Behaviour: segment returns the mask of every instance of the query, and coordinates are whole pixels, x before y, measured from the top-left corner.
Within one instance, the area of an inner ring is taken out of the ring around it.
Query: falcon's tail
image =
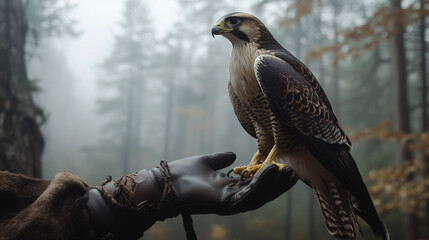
[[[352,205],[353,212],[365,221],[371,228],[375,236],[376,236],[384,240],[389,240],[390,238],[389,233],[386,227],[379,217],[371,198],[365,185],[361,177],[359,179],[355,178],[354,185],[347,188],[349,194],[349,201],[352,201]],[[349,162],[354,161],[349,151],[344,150],[339,152],[339,157],[341,161],[345,161]]]
[[[325,189],[321,189],[313,188],[315,192],[319,202],[324,218],[328,231],[332,235],[338,240],[349,240],[356,239],[356,236],[354,228],[354,224],[359,224],[356,220],[356,216],[354,214],[353,207],[348,194],[347,190],[337,183],[333,182],[328,182]]]
[[[362,218],[369,224],[375,235],[385,240],[389,240],[390,238],[387,229],[378,217],[378,215],[373,216],[367,212],[361,210],[359,204],[346,188],[343,187],[340,183],[331,181],[327,183],[324,189],[313,188],[315,192],[319,202],[324,218],[328,231],[332,235],[338,240],[349,240],[356,239],[356,236],[354,226],[357,226],[363,237],[363,233],[357,220],[356,215],[360,216]]]
[[[349,151],[348,146],[337,144],[331,144],[316,138],[306,138],[306,144],[313,156],[317,156],[317,159],[325,169],[327,169],[338,181],[334,183],[334,188],[330,189],[329,186],[319,186],[318,190],[316,186],[318,197],[328,203],[325,208],[336,214],[336,223],[341,223],[341,216],[339,210],[333,210],[337,203],[345,204],[341,208],[348,210],[347,218],[353,217],[355,214],[364,220],[371,228],[375,236],[385,240],[390,239],[389,234],[386,227],[379,217],[377,212],[356,164]],[[339,199],[334,198],[335,190],[340,192]],[[324,210],[324,214],[330,212]],[[339,231],[342,229],[339,226]],[[348,200],[347,203],[344,199]]]

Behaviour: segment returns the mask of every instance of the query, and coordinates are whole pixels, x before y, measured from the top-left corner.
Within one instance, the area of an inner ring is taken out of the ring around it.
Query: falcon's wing
[[[298,73],[289,63],[284,60],[272,55],[261,55],[255,61],[255,74],[263,92],[266,97],[275,116],[284,124],[289,127],[289,131],[294,132],[308,148],[317,160],[330,172],[339,179],[355,198],[360,200],[361,207],[364,209],[372,208],[371,213],[376,213],[366,188],[356,164],[349,151],[350,150],[349,141],[344,131],[340,128],[328,101],[322,90],[314,87],[313,83],[307,81],[305,77]],[[374,216],[361,216],[365,213],[356,212],[369,223]]]
[[[359,203],[359,206],[354,206],[354,211],[368,223],[376,235],[381,236],[387,239],[387,230],[379,218],[356,164],[349,151],[351,144],[344,131],[340,128],[327,98],[317,81],[308,69],[288,52],[277,52],[272,55],[261,55],[256,59],[254,68],[257,79],[262,90],[269,103],[274,115],[284,124],[290,128],[288,130],[295,133],[319,162],[340,181]]]
[[[251,117],[246,110],[244,105],[238,98],[231,84],[231,82],[228,82],[228,89],[230,98],[235,114],[237,117],[239,121],[242,126],[246,131],[249,134],[253,137],[256,138],[256,132],[251,120]]]
[[[255,73],[262,90],[264,94],[267,98],[274,113],[284,123],[297,129],[302,134],[306,136],[311,136],[317,139],[320,139],[331,144],[346,144],[350,149],[351,143],[344,131],[340,127],[327,97],[316,80],[308,69],[294,57],[285,60],[287,54],[281,53],[276,53],[275,56],[271,55],[261,55],[255,61]],[[291,59],[297,61],[292,63]]]
[[[321,87],[319,83],[313,74],[300,60],[296,58],[289,52],[285,49],[283,50],[285,51],[278,51],[273,53],[273,55],[281,59],[286,62],[299,74],[303,77],[304,77],[306,81],[310,83],[326,105],[329,109],[333,109],[332,108],[328,99],[325,93]],[[333,120],[337,123],[337,120],[335,116],[333,116]],[[351,144],[350,140],[347,141]]]

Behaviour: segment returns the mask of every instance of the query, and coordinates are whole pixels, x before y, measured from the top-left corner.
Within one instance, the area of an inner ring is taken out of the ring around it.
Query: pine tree
[[[126,172],[130,171],[130,165],[132,161],[139,161],[141,157],[141,149],[142,109],[144,98],[145,85],[150,67],[153,49],[151,47],[154,37],[149,16],[146,7],[138,0],[127,0],[125,4],[125,8],[120,26],[123,31],[115,36],[114,49],[101,65],[101,68],[104,73],[103,79],[98,82],[105,91],[113,93],[111,97],[98,100],[98,112],[101,114],[110,115],[110,120],[104,127],[106,138],[100,151],[108,149],[114,152],[112,161],[120,161],[122,172]]]

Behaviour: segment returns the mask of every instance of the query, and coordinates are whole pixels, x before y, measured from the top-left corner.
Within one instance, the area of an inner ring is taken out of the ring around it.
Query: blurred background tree
[[[1,104],[0,111],[0,169],[4,169],[13,172],[25,174],[34,177],[41,177],[41,158],[44,142],[39,127],[44,118],[43,112],[34,102],[31,93],[35,88],[28,79],[25,61],[25,43],[28,24],[26,14],[22,2],[18,1],[9,1],[5,0],[0,2],[0,100]]]
[[[1,141],[0,168],[36,177],[42,177],[42,170],[41,157],[44,146],[44,140],[40,131],[40,125],[46,121],[46,113],[34,101],[32,95],[41,91],[38,79],[28,79],[26,62],[34,55],[40,38],[65,34],[76,37],[78,33],[74,27],[74,21],[70,21],[65,14],[73,8],[68,2],[62,2],[55,0],[43,0],[41,1],[4,1],[0,2],[1,10],[0,17],[2,22],[0,30],[0,66],[1,89],[0,97],[2,102],[0,127],[1,131],[0,137]]]
[[[103,92],[106,97],[98,99],[98,114],[110,115],[109,121],[103,128],[103,132],[106,136],[99,145],[94,147],[88,147],[84,150],[88,155],[88,161],[96,161],[101,159],[103,163],[110,163],[113,168],[120,158],[121,160],[121,171],[116,174],[123,174],[142,167],[140,163],[142,158],[142,146],[141,141],[142,131],[143,103],[146,102],[145,96],[147,91],[145,82],[151,68],[155,66],[156,61],[151,61],[155,55],[151,43],[155,36],[151,28],[152,24],[148,16],[148,12],[145,6],[138,0],[128,0],[125,4],[125,9],[123,13],[123,18],[119,25],[122,31],[116,35],[113,49],[108,57],[104,59],[100,66],[104,74],[103,74],[98,82]]]
[[[174,0],[153,2],[142,0],[112,1],[44,0],[38,1],[22,0],[18,1],[1,1],[0,32],[16,27],[14,35],[1,33],[0,60],[7,63],[11,52],[10,37],[17,36],[22,40],[13,42],[22,54],[17,66],[1,64],[1,73],[18,73],[23,84],[11,84],[15,78],[3,74],[0,97],[6,96],[3,89],[24,90],[29,111],[24,111],[32,126],[26,128],[19,124],[19,118],[1,123],[17,123],[18,129],[29,129],[36,147],[25,145],[18,152],[37,153],[28,157],[10,158],[4,147],[15,139],[26,139],[23,132],[12,138],[5,138],[5,124],[1,129],[1,146],[5,157],[0,169],[12,169],[13,164],[21,166],[27,158],[39,168],[24,173],[40,177],[40,155],[43,146],[37,125],[46,120],[41,130],[46,142],[42,164],[43,178],[50,178],[59,170],[73,171],[92,185],[99,184],[107,174],[115,176],[142,168],[153,168],[161,158],[172,160],[193,155],[218,151],[235,151],[239,157],[234,165],[246,164],[256,150],[256,141],[244,132],[233,113],[227,92],[228,69],[231,46],[227,41],[210,38],[210,29],[220,16],[233,11],[247,11],[259,17],[283,46],[305,62],[320,81],[330,99],[339,120],[353,140],[354,146],[353,154],[370,190],[376,205],[390,231],[392,239],[429,239],[429,178],[427,74],[427,17],[429,13],[429,0],[342,1],[338,0],[252,0],[244,2],[220,1]],[[201,239],[330,239],[313,195],[305,184],[299,183],[291,191],[258,210],[229,217],[199,216],[195,218],[196,231]],[[144,239],[182,239],[185,235],[180,220],[172,219],[157,224],[146,233]],[[25,25],[25,14],[13,15],[21,25],[11,25],[13,17],[5,18],[13,6],[25,11],[28,27],[27,38],[22,38]],[[4,114],[9,101],[5,98],[0,114]],[[365,235],[370,236],[369,228],[363,224]],[[27,81],[24,62],[29,70]]]

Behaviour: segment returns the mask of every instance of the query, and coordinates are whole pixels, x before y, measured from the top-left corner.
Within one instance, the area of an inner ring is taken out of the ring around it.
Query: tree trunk
[[[135,109],[133,138],[133,153],[132,157],[133,165],[133,169],[141,169],[141,160],[142,156],[141,152],[142,146],[142,129],[143,121],[142,123],[143,113],[143,104],[145,101],[144,96],[145,96],[144,92],[145,86],[144,78],[140,67],[136,66],[135,89],[134,91],[135,103],[134,107]]]
[[[427,49],[426,44],[425,36],[426,30],[425,17],[421,15],[422,19],[419,28],[419,40],[421,48],[419,52],[418,53],[420,60],[419,71],[419,75],[421,83],[421,87],[422,91],[421,93],[422,111],[422,119],[421,117],[422,123],[422,131],[424,132],[428,130],[428,126],[427,99],[427,84],[426,59],[425,57]],[[420,8],[423,12],[424,8],[424,4],[425,0],[420,0]]]
[[[162,154],[163,158],[164,159],[171,160],[170,157],[170,138],[172,137],[171,128],[172,120],[173,102],[173,98],[175,91],[175,87],[174,83],[175,77],[171,75],[168,87],[166,113],[164,143],[164,149]],[[175,72],[177,71],[172,71]]]
[[[133,41],[130,37],[129,42],[129,57],[128,61],[129,69],[129,77],[128,81],[129,85],[127,91],[127,123],[123,149],[122,169],[124,173],[130,172],[140,161],[141,139],[142,104],[143,98],[144,82],[139,64],[139,58],[133,55],[133,52],[137,50],[134,47]],[[131,166],[133,162],[134,166]]]
[[[292,209],[293,201],[293,191],[289,190],[287,194],[286,195],[286,210],[285,229],[284,239],[287,240],[291,239],[292,233],[291,235],[292,223],[292,213],[293,207]]]
[[[122,165],[122,171],[125,175],[126,174],[130,168],[131,150],[132,139],[133,123],[133,116],[134,118],[133,109],[134,111],[133,104],[134,99],[133,94],[133,88],[134,88],[133,84],[134,80],[132,74],[131,72],[128,81],[127,97],[126,116],[126,130],[123,141],[122,152],[122,157],[121,161]],[[132,68],[131,71],[132,73]]]
[[[339,97],[340,91],[339,69],[338,67],[339,63],[339,62],[335,61],[335,63],[333,67],[333,73],[332,77],[333,83],[333,98],[332,104],[335,111],[335,116],[336,114],[337,118],[341,120],[341,112],[340,95]],[[338,38],[337,34],[338,30],[338,21],[337,17],[341,10],[339,5],[337,1],[335,0],[332,1],[334,14],[333,15],[334,39],[335,50],[334,53],[334,58],[338,58],[337,57],[339,53],[338,42]]]
[[[309,200],[308,204],[309,210],[309,228],[308,239],[317,239],[316,234],[317,229],[316,231],[315,211],[314,196],[314,192],[310,187],[308,190]]]
[[[407,83],[406,62],[404,40],[403,33],[404,35],[404,29],[399,23],[392,23],[392,27],[398,34],[390,39],[390,48],[393,86],[394,104],[394,120],[396,129],[405,133],[410,133],[409,107],[408,109]],[[413,240],[418,238],[418,226],[416,217],[412,214],[404,214],[405,236],[407,240]],[[397,142],[397,160],[398,164],[401,164],[412,159],[411,152],[407,151],[404,144]],[[391,0],[392,11],[397,11],[401,9],[401,0]],[[413,176],[409,176],[408,179],[411,180]]]
[[[317,38],[317,42],[318,46],[323,46],[324,44],[322,29],[322,17],[321,19],[322,5],[320,1],[317,6],[318,6],[318,9],[316,14],[315,21],[316,31],[318,31]],[[325,87],[325,67],[323,63],[323,59],[321,57],[320,60],[318,62],[318,70],[319,74],[318,74],[317,78],[322,87],[326,88]]]
[[[410,132],[409,111],[408,107],[407,84],[406,64],[404,43],[403,34],[404,30],[402,26],[398,24],[392,24],[394,28],[398,30],[399,34],[391,38],[390,43],[390,47],[392,71],[392,75],[394,94],[394,113],[395,125],[396,129],[407,133]],[[397,157],[398,163],[402,163],[410,158],[410,154],[404,147],[404,146],[398,143],[399,145],[397,149]],[[400,0],[391,0],[393,8],[400,8]]]
[[[425,17],[421,15],[422,19],[419,28],[419,40],[421,48],[418,54],[420,59],[419,74],[420,79],[421,83],[421,100],[422,108],[421,127],[421,131],[425,132],[429,130],[428,121],[428,115],[427,110],[428,106],[427,101],[427,83],[426,60],[426,54],[427,50],[425,37],[426,31]],[[426,202],[426,210],[425,208],[426,213],[425,234],[424,232],[426,238],[429,238],[429,229],[427,229],[429,225],[429,199]],[[423,150],[423,157],[425,162],[429,165],[429,157]],[[420,0],[420,8],[423,12],[424,8],[424,4],[425,0]],[[426,178],[429,178],[429,167],[427,167],[424,174]]]
[[[18,1],[0,0],[0,170],[7,170],[11,172],[20,173],[33,177],[41,177],[41,156],[44,145],[44,141],[40,131],[37,117],[43,117],[42,111],[34,104],[31,93],[31,87],[26,75],[25,56],[24,50],[27,27],[27,21],[22,3]]]

